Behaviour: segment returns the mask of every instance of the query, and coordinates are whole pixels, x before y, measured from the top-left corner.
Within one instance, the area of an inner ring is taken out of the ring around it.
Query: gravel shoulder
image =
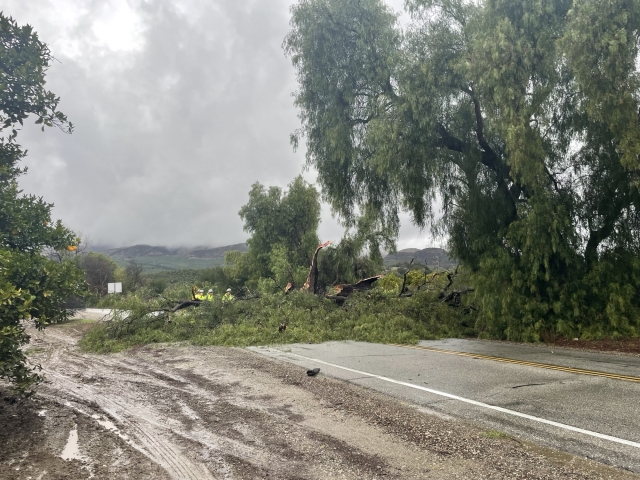
[[[48,328],[46,333],[34,332],[29,358],[43,367],[47,379],[29,401],[16,401],[6,389],[0,391],[0,479],[108,478],[155,479],[173,478],[198,479],[412,479],[425,478],[584,479],[591,478],[636,479],[634,474],[537,446],[451,418],[444,418],[367,389],[323,376],[307,377],[304,370],[242,349],[175,345],[147,346],[112,355],[80,354],[75,345],[89,324],[72,323]]]

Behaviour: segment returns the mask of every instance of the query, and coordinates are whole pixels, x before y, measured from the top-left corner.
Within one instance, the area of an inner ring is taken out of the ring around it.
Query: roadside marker
[[[525,366],[530,366],[534,367],[585,375],[602,377],[636,383],[640,383],[640,377],[618,374],[592,370],[541,363],[486,355],[424,346],[418,345],[396,344],[386,344],[392,346],[417,349],[452,355],[509,363]]]
[[[350,368],[302,355],[280,351],[281,353],[306,359],[318,363],[362,375],[403,386],[427,392],[436,395],[456,400],[483,408],[492,410],[556,427],[566,430],[579,433],[593,437],[640,449],[640,443],[635,442],[588,430],[534,416],[508,409],[484,403],[436,390],[378,375]]]

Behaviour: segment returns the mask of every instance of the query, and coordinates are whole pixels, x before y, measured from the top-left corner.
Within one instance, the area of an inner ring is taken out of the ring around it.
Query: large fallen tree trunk
[[[334,286],[334,295],[326,294],[325,298],[333,301],[339,305],[343,305],[349,296],[355,292],[367,291],[374,288],[374,283],[381,278],[383,278],[383,275],[377,275],[377,276],[366,278],[354,284],[340,284]]]
[[[360,281],[354,284],[340,284],[334,286],[334,292],[336,296],[347,297],[355,292],[361,291],[365,291],[370,290],[374,288],[374,283],[379,279],[383,278],[383,275],[379,275],[367,278]]]
[[[200,300],[190,300],[186,301],[181,301],[177,303],[174,307],[168,308],[164,308],[161,310],[168,313],[172,313],[185,308],[192,306],[199,306],[203,302]]]

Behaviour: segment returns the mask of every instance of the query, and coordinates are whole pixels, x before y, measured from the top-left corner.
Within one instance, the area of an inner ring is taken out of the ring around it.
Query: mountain
[[[154,246],[141,244],[127,247],[107,249],[102,250],[102,252],[114,259],[127,260],[144,257],[173,256],[188,258],[206,258],[210,259],[217,258],[223,258],[226,251],[235,250],[246,252],[248,249],[245,243],[242,243],[219,247],[207,247],[201,246],[190,248],[169,248],[162,246]]]
[[[204,246],[173,248],[162,246],[155,246],[142,244],[119,248],[109,248],[101,247],[100,252],[112,258],[119,266],[126,266],[130,261],[134,261],[143,267],[144,271],[150,273],[169,270],[196,269],[203,269],[224,264],[224,253],[231,250],[246,252],[248,248],[244,242],[220,247],[212,247]],[[445,250],[438,248],[428,248],[420,250],[416,248],[408,248],[386,256],[383,261],[385,266],[392,267],[407,263],[414,259],[414,264],[427,265],[431,268],[447,269],[455,266],[456,262],[450,258]]]
[[[119,248],[100,248],[100,252],[108,256],[121,266],[125,266],[132,260],[142,266],[145,272],[156,272],[166,270],[197,269],[209,268],[224,263],[224,253],[231,250],[236,250],[244,252],[249,251],[245,243],[217,247],[200,246],[188,248],[170,248],[163,246],[155,246],[142,244]]]
[[[408,248],[386,256],[383,260],[385,266],[391,267],[410,262],[414,259],[414,264],[428,265],[431,268],[439,267],[441,269],[448,269],[457,265],[457,262],[449,257],[448,253],[444,250],[439,248],[426,248],[421,250],[414,248]]]
[[[166,256],[175,255],[177,252],[162,246],[138,245],[133,246],[103,250],[102,253],[109,256],[114,259],[129,260],[142,257],[153,256]]]
[[[244,252],[248,251],[248,247],[245,243],[236,244],[220,247],[213,248],[201,247],[197,247],[189,251],[189,255],[192,257],[201,258],[215,258],[224,257],[224,253],[227,251],[234,250]]]

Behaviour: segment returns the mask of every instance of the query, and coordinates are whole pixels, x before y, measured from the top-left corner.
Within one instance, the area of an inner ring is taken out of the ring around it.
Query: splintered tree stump
[[[313,294],[317,294],[317,280],[318,276],[317,257],[320,250],[325,247],[331,244],[330,240],[319,245],[316,249],[313,256],[308,276],[306,281],[301,290],[306,291]]]

